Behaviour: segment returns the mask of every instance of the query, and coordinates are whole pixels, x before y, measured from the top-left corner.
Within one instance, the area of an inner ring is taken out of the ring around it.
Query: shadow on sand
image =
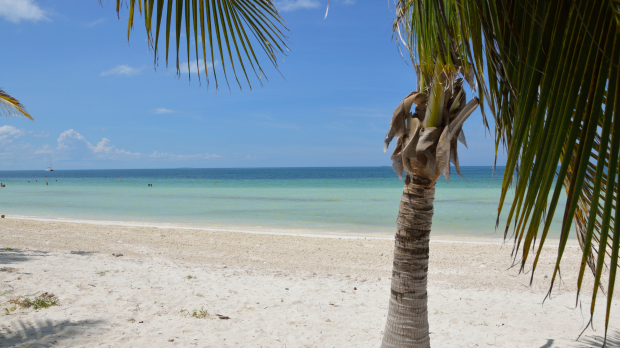
[[[601,335],[585,335],[571,345],[569,346],[572,348],[603,348],[604,336],[602,333]],[[612,331],[610,330],[608,334],[606,343],[605,348],[620,348],[620,331]],[[548,339],[546,343],[538,348],[558,348],[561,346],[557,344],[554,339]],[[562,346],[566,346],[563,343]]]
[[[10,265],[28,261],[34,258],[47,256],[50,253],[46,251],[17,249],[4,248],[0,250],[0,265]],[[70,254],[75,255],[88,256],[99,253],[96,251],[70,251]]]
[[[64,340],[73,339],[84,334],[93,332],[93,330],[97,330],[96,326],[103,322],[99,320],[85,321],[77,323],[66,320],[55,322],[48,320],[41,320],[33,322],[25,322],[20,320],[0,325],[0,346],[35,347],[48,347],[60,343]]]
[[[77,255],[86,256],[88,256],[99,253],[95,251],[71,251],[70,254]]]
[[[598,348],[603,347],[604,337],[604,333],[601,333],[601,335],[584,335],[578,340],[574,346],[576,348]],[[609,330],[605,347],[608,348],[620,348],[620,331],[613,331]]]
[[[0,264],[9,265],[15,264],[28,261],[36,257],[46,256],[49,253],[44,251],[30,250],[16,249],[6,250],[9,248],[4,248],[0,250]]]

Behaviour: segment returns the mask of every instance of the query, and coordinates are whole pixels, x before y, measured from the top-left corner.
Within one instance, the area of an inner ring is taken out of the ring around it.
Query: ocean
[[[344,168],[299,168],[171,169],[103,170],[0,171],[0,181],[7,186],[0,189],[0,213],[8,216],[66,220],[90,220],[201,228],[289,233],[354,235],[388,237],[393,235],[403,184],[389,167],[348,167]],[[453,172],[449,183],[442,177],[437,183],[432,235],[472,237],[502,237],[510,202],[505,205],[497,232],[495,226],[503,169],[498,167],[493,175],[492,167],[462,167],[463,179]],[[558,237],[562,214],[556,212],[550,237]]]

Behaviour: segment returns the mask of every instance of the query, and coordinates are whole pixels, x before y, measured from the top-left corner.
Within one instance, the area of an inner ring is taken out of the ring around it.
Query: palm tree
[[[397,0],[394,33],[410,55],[417,74],[417,91],[407,95],[395,110],[385,142],[386,149],[393,137],[399,137],[392,158],[394,169],[399,176],[405,171],[405,185],[398,214],[390,303],[382,347],[430,347],[427,305],[427,282],[429,239],[432,219],[435,183],[442,173],[449,180],[451,161],[460,175],[456,140],[466,141],[460,127],[480,101],[486,100],[495,122],[496,152],[503,145],[508,154],[498,212],[498,224],[508,189],[512,184],[515,193],[504,232],[505,239],[513,220],[514,254],[524,272],[530,251],[536,255],[531,265],[533,275],[563,188],[568,194],[555,268],[549,294],[558,275],[560,262],[574,221],[578,240],[583,252],[578,281],[577,301],[587,265],[594,275],[591,315],[594,311],[598,290],[604,288],[603,271],[607,268],[607,313],[605,325],[607,330],[620,249],[620,233],[615,233],[615,224],[620,218],[618,187],[620,136],[620,79],[617,72],[620,59],[620,2],[596,0],[579,2],[552,0],[531,1],[521,0],[484,1],[476,0]],[[466,103],[463,81],[479,96]]]
[[[22,116],[33,120],[33,119],[26,110],[24,106],[16,99],[11,96],[7,93],[0,87],[0,115],[5,116]]]

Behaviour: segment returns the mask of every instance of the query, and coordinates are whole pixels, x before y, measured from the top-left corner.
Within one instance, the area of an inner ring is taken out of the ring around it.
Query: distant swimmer
[[[46,185],[48,185],[48,182],[46,182]]]

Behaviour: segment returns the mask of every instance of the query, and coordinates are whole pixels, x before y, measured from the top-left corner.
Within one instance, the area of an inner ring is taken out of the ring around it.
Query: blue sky
[[[324,20],[325,0],[287,0],[275,1],[289,29],[290,51],[279,66],[282,76],[265,61],[264,68],[270,80],[261,87],[255,82],[252,91],[245,85],[242,92],[232,83],[230,92],[221,80],[219,91],[203,82],[201,87],[194,75],[190,83],[186,72],[177,80],[174,67],[166,69],[164,60],[155,72],[152,53],[148,51],[145,32],[139,21],[129,41],[126,36],[128,11],[122,12],[120,21],[115,14],[115,1],[105,1],[102,8],[96,0],[0,0],[0,25],[1,39],[0,87],[25,104],[35,121],[18,118],[0,118],[0,170],[45,169],[51,156],[55,169],[218,167],[380,166],[391,164],[388,154],[382,152],[383,141],[393,111],[403,97],[416,88],[414,71],[401,57],[392,38],[393,9],[384,1],[332,0],[328,18]],[[469,148],[460,147],[460,165],[492,165],[494,160],[493,138],[484,132],[480,112],[475,112],[464,126]],[[506,156],[500,155],[498,164],[503,165]]]

